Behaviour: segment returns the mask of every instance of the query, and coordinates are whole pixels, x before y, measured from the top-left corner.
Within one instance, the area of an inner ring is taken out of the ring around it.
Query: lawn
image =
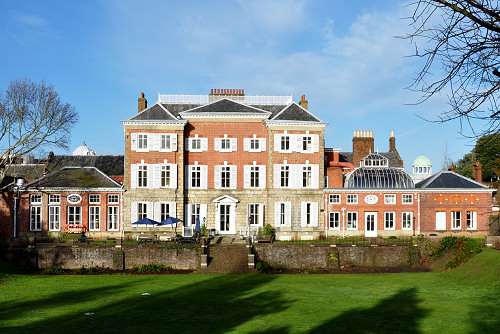
[[[342,275],[91,275],[56,276],[12,274],[12,268],[5,268],[0,287],[0,333],[198,333],[220,333],[231,332],[256,333],[500,333],[500,251],[487,250],[457,269],[442,273],[417,273]]]

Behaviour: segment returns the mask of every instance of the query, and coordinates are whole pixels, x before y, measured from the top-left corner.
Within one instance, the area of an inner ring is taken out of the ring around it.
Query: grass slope
[[[137,333],[141,332],[162,333],[224,333],[228,332],[257,333],[467,333],[500,333],[500,284],[500,251],[487,250],[459,268],[443,273],[419,273],[340,275],[155,275],[51,276],[11,275],[0,287],[0,333]],[[86,317],[85,312],[94,312]],[[151,295],[142,295],[145,291]]]

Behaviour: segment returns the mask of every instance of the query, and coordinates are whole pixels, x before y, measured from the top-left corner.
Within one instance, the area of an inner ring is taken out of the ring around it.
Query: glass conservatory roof
[[[394,168],[388,168],[362,167],[356,169],[347,176],[345,187],[348,188],[374,188],[383,189],[406,188],[414,188],[414,183],[410,176],[407,173],[400,169]]]

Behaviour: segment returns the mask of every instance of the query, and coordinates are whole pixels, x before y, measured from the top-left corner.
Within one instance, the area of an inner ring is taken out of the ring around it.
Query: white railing
[[[286,105],[293,102],[292,95],[288,96],[249,96],[227,95],[217,95],[213,97],[217,100],[224,98],[232,99],[241,103],[252,105]],[[202,104],[200,105],[208,104],[210,96],[208,95],[176,95],[158,94],[158,103],[179,104]]]
[[[174,95],[158,94],[158,102],[162,103],[181,104],[208,104],[209,102],[209,96],[207,95]]]

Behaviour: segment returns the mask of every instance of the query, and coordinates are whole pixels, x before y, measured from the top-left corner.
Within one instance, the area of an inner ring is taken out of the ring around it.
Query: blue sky
[[[3,2],[0,14],[0,29],[2,40],[0,86],[3,91],[11,79],[27,76],[36,81],[43,79],[53,84],[63,100],[74,105],[80,114],[80,121],[73,131],[70,151],[56,153],[69,154],[84,141],[99,154],[123,154],[123,128],[120,122],[137,113],[137,99],[143,90],[150,105],[155,102],[158,94],[208,94],[211,88],[243,88],[248,95],[291,95],[297,103],[303,93],[308,98],[310,111],[328,123],[325,138],[327,147],[339,147],[346,151],[352,151],[353,130],[374,130],[376,150],[387,151],[390,131],[394,128],[398,147],[408,171],[416,157],[422,153],[430,158],[436,172],[441,167],[446,146],[449,157],[455,161],[471,150],[472,141],[458,134],[461,125],[457,122],[438,124],[424,121],[416,115],[432,119],[447,107],[446,96],[438,96],[424,104],[412,105],[419,97],[406,89],[419,68],[417,59],[405,57],[415,50],[408,41],[395,38],[408,32],[408,21],[402,19],[410,14],[403,2],[385,0],[369,1],[314,0],[252,1],[82,1],[19,0]]]

